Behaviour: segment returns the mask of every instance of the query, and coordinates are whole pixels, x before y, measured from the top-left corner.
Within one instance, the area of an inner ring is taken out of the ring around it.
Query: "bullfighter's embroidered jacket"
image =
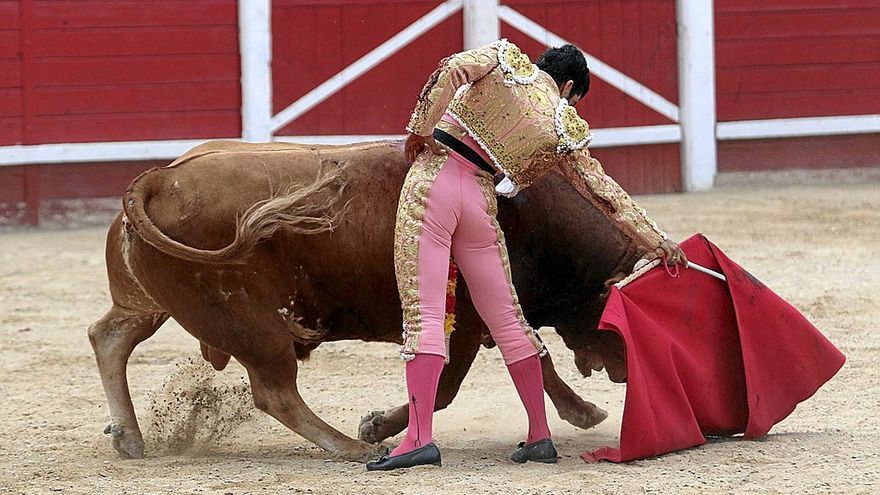
[[[559,170],[581,195],[595,205],[628,235],[647,250],[653,250],[666,238],[665,234],[612,178],[605,174],[601,165],[586,149],[592,137],[588,125],[559,93],[558,87],[550,75],[540,70],[515,44],[503,39],[481,47],[453,55],[443,60],[422,91],[407,127],[407,131],[423,136],[430,136],[445,112],[451,114],[481,146],[491,159],[495,168],[504,174],[513,184],[513,193],[528,186],[553,168]]]

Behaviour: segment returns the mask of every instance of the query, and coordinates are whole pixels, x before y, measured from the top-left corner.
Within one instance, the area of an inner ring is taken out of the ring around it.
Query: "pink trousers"
[[[543,352],[543,343],[524,318],[511,278],[508,256],[503,234],[495,217],[497,208],[492,177],[456,153],[440,156],[425,151],[418,158],[409,172],[402,191],[398,209],[395,245],[395,262],[404,315],[404,343],[400,353],[406,359],[412,359],[417,354],[432,354],[446,357],[447,352],[444,331],[445,302],[450,253],[454,258],[465,281],[476,309],[486,324],[508,365]],[[476,146],[468,137],[462,137],[463,142]]]

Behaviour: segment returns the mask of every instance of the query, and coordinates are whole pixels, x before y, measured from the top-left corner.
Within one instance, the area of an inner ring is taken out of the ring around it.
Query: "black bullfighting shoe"
[[[551,439],[547,438],[527,445],[525,442],[521,442],[511,456],[511,460],[520,463],[524,463],[528,461],[547,463],[557,463],[557,459],[558,455],[554,445]]]
[[[442,465],[440,452],[436,445],[432,442],[419,448],[404,454],[394,456],[390,456],[386,452],[379,460],[367,463],[365,468],[369,471],[385,471],[422,465],[432,465],[440,467]]]

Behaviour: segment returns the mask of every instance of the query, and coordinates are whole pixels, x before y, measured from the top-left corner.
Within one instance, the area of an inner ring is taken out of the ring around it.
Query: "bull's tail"
[[[288,190],[256,203],[246,210],[236,221],[235,237],[231,244],[216,250],[205,250],[186,245],[167,236],[146,214],[146,205],[155,192],[156,174],[152,173],[155,169],[145,172],[134,181],[123,198],[123,209],[129,222],[144,241],[166,254],[189,261],[216,264],[244,264],[248,256],[259,242],[270,237],[282,227],[291,233],[309,235],[333,231],[349,205],[339,206],[345,186],[339,184],[342,168],[338,167],[320,173],[312,184],[291,186]]]

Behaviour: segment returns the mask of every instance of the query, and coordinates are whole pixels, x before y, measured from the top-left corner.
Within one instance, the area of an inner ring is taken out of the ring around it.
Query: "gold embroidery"
[[[558,90],[550,75],[540,71],[534,84],[505,87],[503,70],[494,70],[472,85],[470,89],[450,103],[449,112],[455,116],[487,153],[497,169],[503,172],[522,189],[553,167],[551,163],[547,162],[547,153],[554,152],[559,141],[555,127],[555,113],[559,99]]]
[[[445,364],[449,364],[451,353],[450,349],[451,341],[451,336],[455,329],[455,300],[456,296],[458,268],[453,258],[450,258],[449,265],[449,274],[447,282],[446,301],[446,308],[444,319],[445,352],[446,352]]]
[[[589,132],[589,128],[586,122],[579,117],[574,107],[566,106],[563,118],[563,126],[567,133],[576,141],[586,138]]]
[[[550,75],[539,70],[516,45],[503,39],[480,48],[454,55],[443,62],[423,90],[407,128],[411,132],[427,136],[444,111],[454,115],[489,156],[496,169],[504,173],[520,188],[526,187],[552,167],[550,156],[559,143],[555,122],[556,113],[560,100],[557,86]],[[452,94],[449,88],[465,76],[471,86],[465,91],[457,91]],[[528,81],[510,85],[510,77],[516,78],[527,77]]]
[[[580,118],[575,109],[569,105],[565,99],[560,99],[555,116],[555,126],[559,141],[557,147],[557,151],[562,152],[567,152],[583,148],[590,143],[592,139],[587,122]]]
[[[605,174],[599,162],[590,157],[586,147],[591,136],[588,124],[559,96],[556,84],[546,72],[536,71],[534,82],[508,85],[507,77],[526,75],[530,62],[516,45],[504,40],[453,56],[444,65],[444,72],[431,80],[425,89],[411,121],[411,130],[441,117],[435,113],[448,110],[487,153],[497,169],[501,171],[520,189],[527,187],[557,164],[582,195],[598,207],[628,235],[651,250],[659,244],[665,235],[615,182]],[[440,83],[454,76],[449,74],[457,68],[474,68],[480,65],[480,71],[475,71],[468,90],[449,95],[448,84]],[[434,101],[451,101],[447,108],[437,109]],[[426,135],[432,130],[418,127],[419,134]]]
[[[497,41],[499,52],[498,58],[500,67],[505,74],[504,80],[506,85],[521,84],[530,84],[534,82],[537,77],[538,67],[514,44],[504,39]]]
[[[447,98],[451,99],[455,93],[453,86],[459,86],[467,81],[457,79],[478,79],[498,65],[498,50],[496,44],[490,44],[480,48],[459,53],[443,59],[436,70],[432,73],[420,94],[407,126],[407,131],[420,135],[428,135],[445,110],[448,103]]]
[[[518,76],[528,76],[533,74],[533,65],[528,57],[520,51],[520,50],[515,44],[509,44],[507,50],[505,50],[506,58],[510,66]]]
[[[548,351],[535,331],[527,322],[522,311],[515,288],[513,284],[509,258],[504,235],[496,217],[497,213],[497,203],[493,181],[487,175],[479,175],[477,179],[488,205],[488,213],[491,219],[492,225],[496,232],[496,244],[499,250],[499,254],[506,277],[518,319],[523,330],[530,342],[534,345],[540,356],[544,356]]]
[[[574,155],[568,163],[562,165],[562,171],[580,194],[589,200],[627,235],[649,250],[658,246],[662,241],[665,235],[654,222],[611,177],[605,174],[600,163],[585,150]]]
[[[516,178],[516,183],[521,189],[529,186],[552,169],[558,165],[561,158],[553,145],[547,145],[546,149],[540,149],[536,151],[528,167],[524,167],[520,169]]]
[[[440,121],[436,127],[436,128],[444,131],[457,139],[461,140],[467,132],[457,125],[455,125],[450,123],[446,121]]]
[[[435,155],[426,151],[419,155],[407,174],[400,196],[396,218],[394,251],[395,267],[403,315],[403,344],[400,349],[401,357],[406,360],[413,359],[419,347],[422,326],[420,310],[419,287],[419,244],[429,191],[447,158],[443,155]]]

